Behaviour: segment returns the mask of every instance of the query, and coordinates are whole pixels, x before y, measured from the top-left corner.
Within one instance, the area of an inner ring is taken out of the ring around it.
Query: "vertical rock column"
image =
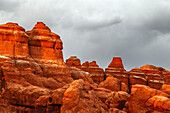
[[[41,22],[37,22],[37,23],[34,28],[30,31],[27,31],[27,34],[30,36],[29,41],[29,52],[33,59],[39,64],[43,71],[43,76],[49,78],[53,78],[57,81],[59,81],[64,84],[72,82],[72,77],[71,79],[70,73],[67,67],[64,62],[63,58],[62,49],[63,49],[62,42],[59,36],[59,35],[56,34],[51,32],[51,31],[45,24]]]
[[[1,25],[0,26],[0,54],[2,58],[2,56],[9,57],[14,59],[18,58],[16,59],[27,59],[29,55],[28,50],[28,36],[25,32],[25,29],[19,26],[18,24],[14,23],[9,23]]]

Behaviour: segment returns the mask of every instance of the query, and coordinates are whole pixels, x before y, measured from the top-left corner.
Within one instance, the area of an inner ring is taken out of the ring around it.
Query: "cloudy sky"
[[[121,56],[124,64],[125,69],[129,70],[135,67],[139,67],[143,65],[150,64],[163,67],[166,69],[170,70],[170,0],[0,0],[0,24],[3,24],[7,22],[16,22],[27,30],[31,30],[37,21],[43,21],[46,25],[50,27],[52,31],[60,35],[64,45],[64,58],[67,59],[72,55],[76,55],[81,59],[82,63],[87,60],[87,61],[91,61],[96,60],[99,65],[104,68],[108,66],[111,61],[113,56]]]

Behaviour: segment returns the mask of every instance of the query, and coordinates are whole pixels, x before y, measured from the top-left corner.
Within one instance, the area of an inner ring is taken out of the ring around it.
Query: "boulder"
[[[126,85],[122,82],[120,81],[116,78],[112,76],[108,76],[105,81],[101,82],[98,87],[100,88],[104,88],[108,89],[112,91],[124,91],[128,92],[128,88],[127,85]]]
[[[93,93],[85,89],[85,87],[84,80],[80,79],[79,80],[75,80],[75,81],[71,83],[70,87],[65,91],[63,100],[63,104],[61,108],[61,113],[67,113],[76,112],[74,113],[80,112],[84,113],[86,112],[91,113],[95,113],[102,112],[103,108],[98,103],[99,100],[92,94]]]
[[[163,86],[162,84],[161,90],[167,93],[167,95],[168,93],[170,98],[170,85],[166,84],[164,84]]]
[[[125,106],[125,104],[128,100],[130,96],[128,93],[121,91],[117,91],[119,92],[113,92],[109,94],[105,102],[106,105],[110,108],[116,108],[120,110],[122,110]]]
[[[165,105],[169,104],[167,100],[168,96],[169,95],[163,92],[149,87],[144,85],[140,85],[136,84],[138,85],[133,85],[131,91],[130,97],[127,103],[127,106],[130,113],[136,113],[141,112],[139,113],[146,112],[152,112],[156,110],[158,112],[170,111],[167,109],[157,109],[153,108],[154,105],[155,104],[150,102],[152,101],[154,97],[155,98],[154,96],[162,96],[159,98],[165,98],[167,99],[163,99],[165,103]],[[162,108],[164,108],[164,104],[161,104]],[[167,108],[166,106],[165,108]]]

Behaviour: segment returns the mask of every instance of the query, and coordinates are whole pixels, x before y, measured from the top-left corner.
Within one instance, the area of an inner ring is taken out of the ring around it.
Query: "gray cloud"
[[[26,1],[18,0],[11,0],[9,1],[5,0],[0,2],[0,22],[3,23],[10,21],[16,22],[28,30],[32,29],[32,28],[37,21],[42,21],[52,29],[52,31],[60,35],[63,41],[64,45],[64,59],[68,58],[72,55],[78,56],[83,62],[87,60],[91,61],[96,60],[99,65],[104,68],[108,66],[113,56],[121,56],[123,60],[126,69],[130,70],[132,68],[141,66],[147,64],[152,64],[163,67],[170,70],[170,63],[169,61],[170,53],[168,52],[170,47],[170,12],[170,0],[143,0],[139,1],[133,0],[104,0],[74,0],[74,2],[70,0],[32,0]]]
[[[9,1],[5,0],[1,0],[0,3],[0,11],[11,12],[17,11],[18,7],[20,7],[20,4],[24,2],[24,0],[7,0]]]

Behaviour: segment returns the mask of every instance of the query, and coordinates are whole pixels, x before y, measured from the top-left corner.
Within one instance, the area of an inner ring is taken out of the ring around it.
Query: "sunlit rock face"
[[[9,23],[1,25],[0,26],[0,54],[2,58],[2,56],[7,57],[9,57],[15,59],[27,59],[28,55],[29,57],[28,42],[28,36],[25,32],[25,29],[19,26],[18,24],[14,23]]]
[[[82,64],[81,68],[82,70],[90,73],[90,76],[93,80],[95,82],[98,84],[103,81],[104,81],[105,77],[105,75],[103,69],[98,66],[96,62],[97,61],[93,61],[89,63],[87,60],[86,62]]]
[[[129,85],[133,85],[137,84],[148,85],[146,74],[142,72],[143,71],[138,68],[135,68],[130,71],[129,72]]]
[[[29,52],[31,56],[35,61],[35,62],[39,63],[41,68],[43,71],[43,76],[47,77],[48,78],[50,77],[62,82],[61,80],[65,79],[64,81],[67,83],[71,82],[72,80],[70,77],[70,73],[64,62],[63,58],[62,49],[63,49],[62,42],[59,36],[59,35],[56,34],[51,32],[51,31],[45,24],[41,22],[37,22],[37,23],[31,31],[27,31],[27,33],[29,36]],[[66,77],[63,77],[64,76]]]
[[[69,69],[73,70],[74,69],[73,67],[79,68],[77,70],[79,69],[85,72],[88,72],[90,77],[94,82],[98,84],[103,81],[104,81],[105,77],[105,75],[103,69],[98,66],[96,62],[97,61],[87,62],[89,61],[84,62],[81,66],[81,62],[80,59],[75,56],[71,56],[70,58],[66,60],[66,63],[68,67],[70,67]],[[78,78],[78,75],[80,79],[82,75],[82,74],[77,75],[79,74],[77,74],[74,72],[74,76],[73,79],[74,77]],[[81,71],[77,72],[78,73]],[[75,77],[75,73],[76,75]],[[73,73],[72,74],[73,76]]]
[[[146,74],[147,82],[148,82],[148,86],[152,87],[153,88],[160,89],[164,83],[168,83],[166,81],[166,76],[168,73],[166,70],[160,67],[158,67],[151,65],[145,65],[141,67],[140,66],[141,71]]]
[[[170,109],[170,99],[168,98],[168,94],[167,94],[163,92],[149,87],[144,85],[139,85],[139,84],[137,85],[133,85],[132,88],[130,97],[127,103],[126,102],[127,109],[128,107],[128,112],[133,113],[149,113],[147,112],[154,113],[168,113]]]
[[[121,91],[128,92],[128,88],[127,85],[122,82],[118,79],[110,75],[110,76],[107,77],[105,81],[101,82],[98,87],[101,88],[110,89],[108,90],[115,91]]]
[[[44,62],[48,62],[46,63],[51,62],[46,60],[52,60],[57,62],[59,60],[63,60],[63,56],[62,51],[63,47],[62,46],[62,42],[59,36],[59,35],[56,34],[51,32],[51,31],[45,24],[41,22],[37,22],[37,23],[34,28],[30,31],[27,31],[27,33],[29,36],[29,47],[31,56],[37,61],[40,62]]]
[[[128,85],[128,74],[124,68],[122,61],[120,57],[113,57],[113,59],[109,65],[108,68],[105,69],[105,71],[106,77],[110,75],[111,75],[117,78],[121,81]]]
[[[0,111],[5,112],[23,112],[27,111],[27,110],[31,112],[35,111],[35,103],[37,99],[41,96],[45,95],[49,95],[52,90],[63,87],[63,86],[72,82],[73,80],[71,77],[70,72],[65,64],[63,60],[62,49],[62,42],[59,36],[51,32],[51,31],[43,22],[38,22],[35,26],[32,31],[25,32],[25,29],[21,27],[15,23],[8,23],[0,26],[0,73],[0,84],[1,82],[0,91],[1,95],[0,97],[2,101],[0,102],[4,107],[0,107]],[[22,109],[19,107],[23,107],[27,105],[27,109]],[[8,111],[2,111],[3,109]]]

